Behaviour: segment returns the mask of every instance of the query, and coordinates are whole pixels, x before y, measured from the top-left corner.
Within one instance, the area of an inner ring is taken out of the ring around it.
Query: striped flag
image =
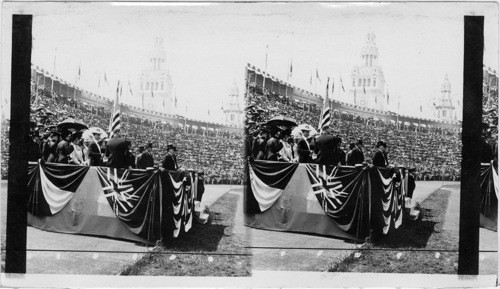
[[[119,80],[118,82],[116,96],[113,107],[113,112],[111,116],[110,122],[109,131],[110,138],[113,138],[114,134],[118,132],[120,132],[121,126],[121,114],[120,107],[119,98],[122,92],[121,86]]]
[[[330,126],[331,119],[330,116],[330,107],[328,94],[329,90],[329,79],[328,77],[326,89],[326,94],[324,98],[322,114],[321,114],[319,126],[320,132],[322,132],[322,128],[325,126]]]

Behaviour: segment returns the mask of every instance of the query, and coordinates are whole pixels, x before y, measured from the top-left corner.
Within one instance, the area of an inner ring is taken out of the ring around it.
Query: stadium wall
[[[31,71],[32,82],[38,85],[42,85],[46,88],[53,88],[54,91],[69,99],[73,99],[81,101],[88,105],[93,105],[99,107],[103,107],[106,109],[111,109],[113,105],[113,101],[109,99],[83,89],[61,79],[40,67],[32,64]],[[182,125],[203,127],[207,127],[212,130],[215,129],[226,130],[232,132],[238,132],[242,131],[242,128],[235,126],[230,126],[220,123],[200,121],[173,114],[166,114],[145,109],[125,104],[121,104],[122,113],[133,116],[144,118],[153,121],[159,121],[175,123]]]
[[[439,128],[456,130],[457,132],[461,131],[462,125],[460,121],[453,121],[449,122],[403,115],[388,111],[383,111],[362,107],[347,103],[334,100],[330,102],[332,110],[341,113],[345,113],[366,118],[372,118],[376,120],[383,120],[389,122],[404,124],[411,124],[419,126],[429,126]],[[247,82],[252,83],[265,88],[275,93],[288,96],[293,101],[315,106],[321,109],[323,101],[323,96],[308,91],[294,86],[273,76],[253,65],[247,64],[246,70]]]

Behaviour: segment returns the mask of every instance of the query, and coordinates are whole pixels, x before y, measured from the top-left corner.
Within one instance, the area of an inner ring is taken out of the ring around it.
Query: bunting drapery
[[[493,163],[481,163],[481,170],[480,174],[481,178],[481,196],[480,219],[480,225],[485,228],[492,230],[497,231],[498,215],[498,192],[499,188],[498,177],[498,172]]]
[[[381,234],[387,234],[401,225],[404,205],[407,179],[404,168],[380,168],[369,166],[326,166],[315,164],[298,164],[249,160],[247,179],[245,190],[245,224],[251,227],[274,230],[300,232],[318,234],[356,240],[361,240],[369,236],[371,230]]]
[[[28,187],[30,191],[28,206],[28,220],[30,225],[50,231],[105,236],[148,243],[153,243],[159,240],[179,237],[182,232],[188,232],[192,226],[194,210],[194,202],[198,190],[203,190],[203,184],[191,183],[198,181],[198,173],[185,171],[134,170],[42,163],[30,163]]]

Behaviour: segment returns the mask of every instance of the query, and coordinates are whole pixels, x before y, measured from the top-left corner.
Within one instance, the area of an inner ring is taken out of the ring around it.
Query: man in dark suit
[[[127,169],[129,167],[128,164],[127,157],[128,145],[126,140],[122,138],[119,132],[115,132],[112,139],[108,141],[107,146],[107,152],[109,152],[109,156],[107,162],[107,167],[118,168],[123,168]]]
[[[364,146],[362,140],[358,140],[358,141],[356,144],[356,148],[352,151],[351,156],[352,165],[361,164],[363,164],[365,161],[363,149]]]
[[[297,145],[297,149],[299,157],[299,163],[311,163],[312,161],[312,155],[311,157],[312,152],[310,144],[308,140],[310,131],[311,130],[306,127],[302,129],[302,138],[298,141]]]
[[[167,148],[167,154],[164,159],[162,163],[163,168],[166,170],[176,170],[179,168],[177,163],[176,154],[177,154],[176,147],[173,145],[168,145]]]
[[[57,148],[59,141],[60,137],[60,133],[54,130],[55,131],[52,131],[50,135],[49,140],[45,146],[44,145],[44,149],[43,156],[47,155],[46,162],[51,163],[56,163],[57,161]]]
[[[331,133],[331,129],[329,125],[327,126],[325,125],[322,129],[322,133],[316,140],[316,144],[314,150],[315,153],[317,154],[316,163],[322,165],[335,165],[334,155],[334,151],[336,147],[336,138],[329,133]]]
[[[334,140],[334,145],[333,164],[336,165],[346,165],[346,154],[341,147],[342,141],[343,140],[339,137],[335,137]]]
[[[267,128],[262,128],[260,134],[260,136],[256,144],[257,146],[256,150],[257,152],[256,160],[265,160],[265,159],[267,155],[266,147],[268,139],[269,132]]]
[[[415,180],[416,169],[414,168],[413,168],[409,170],[408,181],[408,192],[407,197],[412,198],[413,194],[414,191],[416,187]]]
[[[372,160],[373,161],[373,165],[379,167],[387,167],[389,164],[387,157],[386,148],[387,147],[386,143],[382,141],[378,141],[376,146],[378,150],[375,153]]]
[[[88,148],[89,164],[91,166],[101,166],[103,165],[102,158],[102,154],[101,147],[99,143],[100,137],[100,133],[93,133],[93,137],[94,137]]]
[[[267,141],[265,151],[266,149],[267,154],[265,159],[271,161],[278,161],[278,159],[279,151],[283,148],[283,144],[279,140],[281,132],[279,128],[273,128],[271,138]]]
[[[146,149],[141,156],[142,160],[141,160],[143,168],[154,167],[154,159],[152,153],[152,147],[153,147],[152,143],[148,143],[146,147]]]
[[[346,156],[346,164],[349,166],[354,166],[355,164],[353,160],[352,154],[355,148],[356,147],[354,143],[350,143],[349,148],[349,150]]]

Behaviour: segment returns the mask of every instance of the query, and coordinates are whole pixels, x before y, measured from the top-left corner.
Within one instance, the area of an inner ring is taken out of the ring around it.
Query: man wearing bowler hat
[[[387,167],[389,164],[387,157],[386,149],[387,147],[386,143],[382,141],[378,141],[376,146],[378,150],[375,153],[373,157],[373,165],[379,167]]]
[[[363,164],[365,160],[363,149],[364,146],[362,140],[358,140],[354,149],[351,154],[351,157],[352,165]]]
[[[162,163],[163,168],[166,170],[176,170],[179,168],[177,163],[176,154],[177,156],[177,151],[175,146],[170,144],[170,145],[167,146],[167,154],[164,159]]]

